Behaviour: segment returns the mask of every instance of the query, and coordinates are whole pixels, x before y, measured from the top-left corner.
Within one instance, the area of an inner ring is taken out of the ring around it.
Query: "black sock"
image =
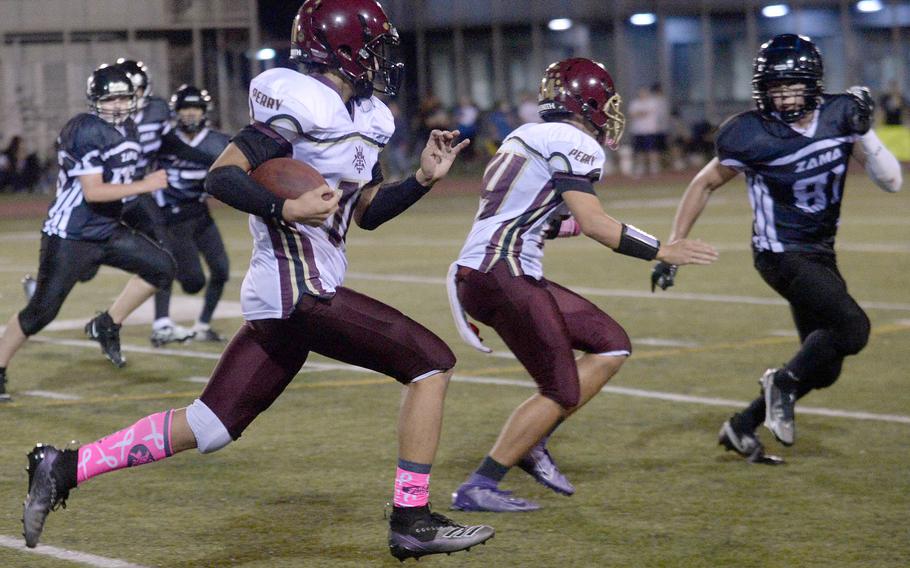
[[[477,474],[492,480],[498,483],[502,480],[510,468],[496,461],[488,455],[487,455],[475,472]]]
[[[67,449],[62,451],[61,461],[63,468],[65,478],[58,481],[63,483],[66,490],[77,487],[77,476],[78,454],[78,450],[71,450]]]
[[[763,396],[760,396],[752,401],[748,407],[739,413],[733,416],[732,421],[737,429],[753,432],[761,425],[765,418],[766,410],[765,400]]]
[[[429,516],[429,506],[427,505],[417,507],[405,507],[393,506],[391,517],[391,522],[394,524],[407,525],[418,519]]]

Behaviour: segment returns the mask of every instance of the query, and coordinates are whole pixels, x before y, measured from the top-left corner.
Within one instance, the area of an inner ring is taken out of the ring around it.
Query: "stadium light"
[[[879,0],[860,0],[856,5],[857,11],[865,13],[869,13],[881,11],[883,8],[882,2]]]
[[[255,56],[257,60],[261,61],[265,61],[274,59],[276,55],[276,51],[272,48],[261,48],[256,52]]]
[[[771,18],[781,17],[787,15],[789,12],[789,7],[785,4],[772,4],[774,5],[769,5],[762,8],[762,14],[764,17]]]
[[[656,15],[652,13],[635,13],[630,18],[630,23],[637,26],[648,26],[654,24],[656,21]]]
[[[567,18],[557,18],[549,21],[548,24],[548,29],[555,31],[564,31],[570,29],[573,25],[572,20]]]

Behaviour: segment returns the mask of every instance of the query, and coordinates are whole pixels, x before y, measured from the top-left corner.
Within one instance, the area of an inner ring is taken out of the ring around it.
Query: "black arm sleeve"
[[[406,179],[381,186],[366,210],[362,216],[359,226],[367,230],[373,230],[385,222],[399,215],[415,203],[428,192],[431,188],[423,186],[417,181],[415,176],[411,176]]]
[[[247,159],[252,169],[256,168],[264,162],[273,158],[292,156],[292,147],[290,143],[273,129],[263,123],[255,122],[244,128],[231,140]]]
[[[285,200],[274,195],[254,180],[240,167],[231,165],[218,167],[210,171],[205,179],[205,188],[206,192],[223,202],[241,211],[269,219],[282,220],[282,209]]]
[[[592,182],[589,177],[566,174],[560,174],[558,173],[551,178],[555,190],[560,195],[568,191],[576,191],[596,195]]]

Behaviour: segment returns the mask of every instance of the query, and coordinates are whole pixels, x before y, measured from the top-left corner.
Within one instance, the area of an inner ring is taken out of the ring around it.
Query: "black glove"
[[[551,219],[550,219],[543,231],[542,235],[544,239],[549,240],[555,239],[558,237],[560,226],[562,222],[562,216],[557,216]]]
[[[854,86],[847,89],[847,94],[851,96],[853,100],[853,107],[849,112],[847,119],[849,129],[854,133],[862,135],[866,134],[872,126],[873,114],[875,105],[868,88],[861,86]]]
[[[658,285],[663,291],[674,285],[674,280],[678,267],[678,266],[660,261],[655,264],[651,274],[651,286],[652,294]]]

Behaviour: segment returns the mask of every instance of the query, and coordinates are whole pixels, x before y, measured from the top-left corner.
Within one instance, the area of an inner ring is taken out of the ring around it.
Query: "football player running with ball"
[[[5,389],[7,365],[28,337],[38,333],[54,320],[67,296],[78,282],[90,280],[104,264],[135,274],[128,286],[109,309],[92,320],[86,328],[100,344],[105,355],[118,368],[124,363],[120,350],[119,331],[122,321],[158,289],[169,285],[174,276],[175,265],[170,255],[151,239],[124,226],[119,221],[123,198],[151,192],[165,184],[165,172],[160,169],[135,182],[133,176],[141,151],[135,124],[130,117],[136,107],[134,88],[126,74],[117,67],[101,66],[88,78],[87,94],[92,112],[79,114],[66,123],[57,140],[59,173],[56,195],[43,225],[38,274],[35,290],[24,309],[10,318],[0,342],[0,401],[10,399]]]
[[[372,0],[307,0],[300,8],[292,30],[292,56],[301,66],[301,72],[277,67],[254,77],[250,87],[251,124],[240,132],[211,167],[205,190],[224,202],[249,214],[255,250],[241,291],[245,322],[229,343],[200,398],[187,407],[153,414],[118,432],[72,451],[38,445],[29,455],[30,489],[24,506],[25,544],[36,546],[47,515],[76,486],[102,473],[160,460],[193,447],[203,454],[216,451],[238,439],[249,424],[273,403],[302,367],[310,351],[387,374],[406,386],[398,420],[399,450],[388,542],[390,552],[399,559],[464,550],[491,539],[494,530],[486,525],[464,526],[428,509],[429,477],[440,434],[444,397],[456,358],[446,344],[433,333],[395,309],[341,285],[347,264],[345,239],[351,219],[370,231],[407,209],[444,176],[466,143],[454,144],[459,132],[432,131],[415,175],[397,183],[383,184],[378,161],[379,153],[394,131],[392,113],[372,92],[397,93],[403,65],[391,62],[388,51],[399,38],[380,5]],[[329,184],[290,201],[278,198],[251,179],[246,173],[269,159],[289,156],[315,167]]]
[[[493,328],[536,381],[539,391],[516,408],[503,427],[493,447],[477,469],[453,495],[453,508],[468,511],[520,512],[538,509],[540,505],[514,496],[497,485],[515,464],[555,492],[571,496],[575,489],[558,470],[547,449],[547,440],[556,427],[595,396],[631,354],[631,343],[622,326],[587,299],[543,277],[542,261],[544,238],[583,234],[618,253],[646,260],[657,259],[674,264],[710,264],[718,253],[707,244],[683,239],[663,244],[653,237],[604,213],[593,186],[601,177],[605,158],[604,145],[616,150],[625,123],[612,79],[601,63],[576,57],[552,64],[544,74],[539,95],[539,112],[544,122],[525,124],[509,134],[485,170],[478,213],[465,245],[449,273],[449,295],[459,332],[468,343],[486,352],[464,313]],[[572,349],[585,353],[577,361]]]
[[[845,94],[824,94],[822,57],[813,42],[805,36],[782,34],[763,44],[754,62],[753,95],[757,109],[730,117],[720,128],[716,137],[717,156],[696,175],[681,198],[671,232],[671,239],[687,237],[714,192],[741,172],[745,173],[753,213],[752,246],[755,267],[766,283],[789,302],[801,344],[794,356],[781,367],[767,370],[760,379],[762,393],[746,409],[734,415],[721,426],[719,443],[754,462],[775,463],[779,460],[766,457],[755,429],[763,422],[781,443],[788,446],[795,442],[794,402],[815,389],[830,387],[839,377],[845,357],[859,352],[866,345],[870,331],[870,320],[850,294],[837,266],[834,245],[848,165],[851,155],[864,165],[868,176],[887,193],[899,191],[902,181],[900,165],[871,129],[873,102],[867,88],[853,87]],[[652,289],[673,286],[676,269],[672,262],[659,262],[652,271]]]

